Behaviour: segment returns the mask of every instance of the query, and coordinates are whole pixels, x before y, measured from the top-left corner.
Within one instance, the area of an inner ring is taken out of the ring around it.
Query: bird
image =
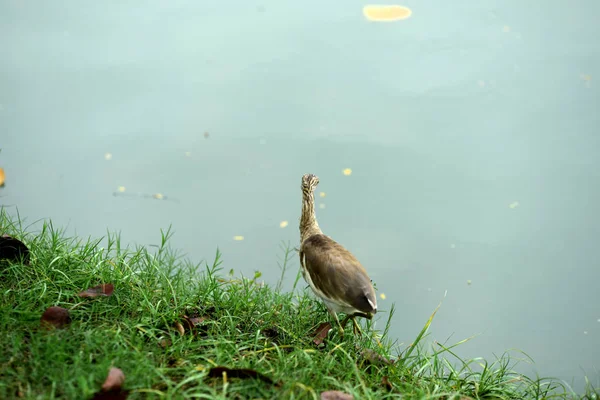
[[[300,244],[299,253],[301,269],[303,277],[317,297],[321,299],[339,327],[340,336],[344,336],[344,328],[350,318],[353,322],[353,333],[363,334],[360,327],[354,318],[358,316],[371,320],[377,311],[377,303],[375,291],[371,281],[365,269],[352,253],[330,237],[323,234],[316,219],[315,209],[314,192],[319,183],[319,178],[312,174],[304,174],[302,178],[302,211],[299,224],[300,234]],[[346,313],[346,318],[340,324],[337,313]]]

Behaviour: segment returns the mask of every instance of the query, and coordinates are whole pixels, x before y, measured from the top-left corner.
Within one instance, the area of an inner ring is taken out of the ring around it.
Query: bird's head
[[[313,192],[319,183],[319,179],[316,175],[310,174],[305,174],[302,178],[302,188],[303,194],[307,195]]]

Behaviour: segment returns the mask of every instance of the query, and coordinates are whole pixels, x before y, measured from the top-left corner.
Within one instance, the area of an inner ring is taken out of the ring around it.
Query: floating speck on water
[[[519,206],[519,202],[517,201],[514,202],[510,204],[509,203],[509,208],[514,209],[518,207]]]
[[[112,154],[110,153],[106,153],[104,157],[105,157],[105,161],[106,159],[107,161],[112,159]]]
[[[319,204],[319,208],[321,209],[325,209],[326,207],[326,205],[324,204]]]
[[[503,25],[502,31],[505,33],[509,33],[511,30],[510,26],[505,25],[504,27]]]
[[[432,288],[428,288],[427,291],[430,292],[432,291]]]
[[[368,20],[372,21],[383,22],[401,20],[409,18],[412,14],[412,11],[408,8],[403,6],[397,5],[368,5],[363,8],[363,14]]]
[[[156,193],[155,195],[154,193],[152,197],[155,199],[160,200],[164,199],[164,196],[160,193]]]
[[[588,331],[583,331],[583,334],[586,335],[588,334]]]
[[[203,135],[205,139],[208,139],[210,136],[209,132],[205,131]]]
[[[191,157],[191,152],[187,151],[186,153],[185,151],[185,156],[187,157]]]
[[[343,174],[346,176],[350,176],[352,173],[352,169],[348,168],[347,168],[343,170]]]
[[[326,193],[325,192],[321,192],[320,191],[319,196],[322,198],[326,197]]]
[[[118,192],[122,193],[126,191],[126,188],[123,186],[119,186],[118,188]]]
[[[596,321],[600,323],[600,318]]]
[[[233,240],[238,241],[242,241],[244,240],[244,236],[238,235],[239,236],[235,236],[234,235]]]
[[[450,248],[455,249],[456,247],[456,245],[455,244],[451,244],[450,247]]]
[[[288,226],[288,221],[284,220],[285,221],[281,221],[279,225],[281,227],[279,228],[284,228]]]
[[[472,283],[472,281],[471,280],[467,280],[467,285],[471,285]]]
[[[479,79],[478,84],[480,87],[484,87],[485,85],[485,81],[481,80],[480,81]]]
[[[381,299],[384,300],[386,299],[386,295],[383,293],[381,293],[380,296]]]

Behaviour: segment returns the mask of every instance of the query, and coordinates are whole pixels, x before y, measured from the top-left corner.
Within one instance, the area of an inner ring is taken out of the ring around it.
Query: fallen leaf
[[[0,187],[3,187],[5,182],[5,173],[3,169],[1,167],[0,170]]]
[[[214,378],[221,378],[225,372],[228,378],[240,378],[244,379],[251,378],[258,379],[269,384],[274,384],[273,380],[265,375],[254,370],[250,369],[233,369],[225,367],[219,366],[210,369],[207,376]]]
[[[46,309],[41,317],[41,326],[48,328],[61,328],[70,323],[71,321],[69,313],[67,309],[60,307],[53,306]]]
[[[107,378],[102,386],[102,390],[105,391],[113,390],[117,390],[121,388],[125,380],[125,376],[121,369],[113,367],[111,367],[108,374]]]
[[[182,337],[185,333],[185,330],[182,324],[178,322],[175,322],[175,327]]]
[[[93,298],[101,296],[107,297],[112,295],[114,290],[114,284],[101,284],[94,287],[88,289],[77,294],[79,297],[88,298]]]
[[[206,320],[209,318],[203,316],[197,317],[188,317],[187,315],[183,315],[183,322],[185,326],[186,329],[194,334],[196,334],[197,326],[201,324]],[[178,324],[182,327],[183,330],[183,328],[182,324]],[[182,335],[181,331],[179,331]]]
[[[18,262],[22,261],[24,265],[29,265],[30,256],[29,249],[23,242],[8,235],[2,235],[0,238],[0,261],[7,260],[13,262]]]
[[[320,346],[324,341],[328,334],[328,333],[332,328],[332,326],[330,322],[322,322],[317,328],[317,329],[310,335],[315,337],[313,341],[314,345]]]
[[[360,354],[369,364],[380,365],[389,365],[394,363],[394,361],[383,356],[373,350],[369,349],[363,349]]]
[[[366,18],[371,21],[393,21],[407,19],[412,15],[412,11],[408,8],[403,6],[397,5],[368,5],[363,8],[363,13]]]
[[[125,380],[125,376],[121,369],[117,368],[111,367],[109,371],[108,375],[102,387],[101,391],[97,392],[91,400],[123,400],[127,398],[129,394],[129,390],[123,390],[122,386]]]
[[[382,379],[382,385],[389,391],[391,391],[393,388],[393,386],[389,380],[388,376],[383,376]]]
[[[171,346],[172,342],[169,338],[163,338],[159,340],[158,343],[161,348],[166,348],[170,346]]]
[[[321,393],[321,400],[352,400],[355,398],[351,395],[340,391],[327,391]]]

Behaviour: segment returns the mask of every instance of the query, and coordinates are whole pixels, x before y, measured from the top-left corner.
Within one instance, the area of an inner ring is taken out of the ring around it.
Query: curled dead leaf
[[[0,237],[0,261],[5,260],[12,262],[18,262],[22,261],[25,266],[29,264],[30,257],[30,253],[28,247],[24,243],[19,240],[5,234]]]
[[[389,380],[388,376],[383,376],[382,379],[382,385],[387,389],[385,390],[391,391],[393,388],[393,386]]]
[[[125,380],[125,376],[121,369],[113,367],[111,367],[109,371],[108,375],[105,381],[102,386],[102,390],[104,391],[117,390],[121,388]]]
[[[250,378],[257,379],[269,384],[274,384],[273,380],[267,376],[261,373],[251,369],[237,369],[229,368],[221,366],[217,366],[210,369],[207,376],[213,378],[221,378],[225,373],[228,378],[240,378],[245,379]]]
[[[126,400],[129,394],[129,390],[123,390],[122,386],[125,380],[125,376],[121,369],[113,367],[111,367],[109,371],[108,375],[100,391],[96,392],[92,400]]]
[[[109,283],[110,284],[101,284],[94,287],[88,289],[77,294],[79,297],[88,298],[93,298],[101,296],[107,297],[112,295],[114,290],[114,285]]]
[[[352,400],[355,398],[351,395],[340,391],[326,391],[321,393],[321,397],[320,395],[321,400]]]
[[[65,326],[71,322],[70,316],[68,310],[61,307],[52,306],[46,309],[41,317],[41,325],[46,328],[61,328]]]
[[[317,329],[310,335],[315,337],[313,341],[313,342],[316,346],[320,346],[323,343],[327,336],[329,331],[333,328],[330,322],[325,322],[320,324],[317,328]]]
[[[175,322],[174,326],[180,334],[182,337],[185,333],[185,330],[183,326],[180,322]]]

